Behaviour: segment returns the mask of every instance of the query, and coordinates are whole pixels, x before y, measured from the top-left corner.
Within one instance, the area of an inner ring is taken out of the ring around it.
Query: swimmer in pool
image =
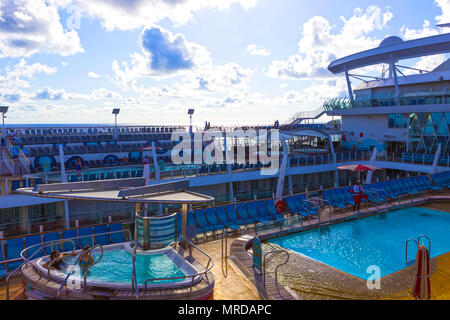
[[[94,259],[91,254],[90,251],[90,247],[89,245],[85,245],[87,246],[83,247],[79,264],[82,269],[82,274],[84,275],[86,271],[87,268],[94,263]]]
[[[63,270],[68,267],[67,266],[64,260],[65,257],[75,255],[75,253],[65,253],[61,254],[57,251],[59,250],[56,250],[52,251],[49,257],[49,261],[45,262],[43,265],[44,268],[49,268],[53,270]]]

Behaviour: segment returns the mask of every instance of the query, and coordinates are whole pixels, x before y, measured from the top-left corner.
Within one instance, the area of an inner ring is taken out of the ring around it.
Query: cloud
[[[303,25],[301,38],[298,43],[298,54],[292,55],[286,60],[276,60],[271,63],[267,70],[267,76],[275,78],[290,79],[315,78],[331,77],[332,75],[327,69],[330,62],[336,59],[347,55],[353,53],[372,48],[377,46],[381,40],[369,36],[370,33],[376,30],[380,30],[392,19],[393,15],[387,8],[385,11],[376,6],[369,6],[365,12],[361,8],[356,8],[352,17],[348,19],[344,17],[339,17],[343,23],[342,28],[336,33],[332,32],[334,28],[326,18],[319,16],[315,16],[311,18]]]
[[[27,57],[39,52],[44,52],[66,56],[83,52],[79,37],[75,30],[67,30],[62,26],[58,12],[58,7],[53,1],[35,0],[31,1],[23,0],[7,0],[0,2],[0,57]]]
[[[184,24],[192,19],[194,13],[201,10],[212,9],[223,10],[227,9],[234,4],[239,4],[245,10],[255,6],[258,0],[156,0],[152,1],[144,0],[74,0],[74,4],[80,8],[85,15],[99,19],[104,27],[108,30],[128,30],[148,26],[159,22],[166,18],[177,24]]]
[[[89,72],[88,73],[88,77],[91,78],[100,78],[100,75],[92,71],[91,71]]]
[[[268,56],[270,55],[270,51],[261,46],[255,44],[251,44],[246,47],[246,51],[251,55],[255,55]]]
[[[152,28],[144,30],[142,37],[142,46],[145,52],[149,53],[151,57],[150,68],[155,71],[165,73],[170,73],[178,70],[189,69],[193,67],[193,61],[188,50],[185,38],[182,34],[173,35],[169,32],[158,27],[152,27]]]
[[[434,1],[435,5],[439,6],[442,12],[442,14],[441,15],[436,17],[437,22],[440,23],[450,23],[450,1],[446,0],[436,0]]]
[[[157,26],[154,26],[143,31],[141,35],[141,45],[142,53],[135,52],[130,55],[131,61],[129,62],[123,61],[119,63],[117,60],[113,61],[112,66],[115,76],[113,82],[124,90],[138,90],[137,80],[141,78],[147,78],[151,77],[155,78],[170,77],[181,73],[185,73],[207,67],[211,64],[211,59],[210,54],[204,46],[186,40],[183,34],[174,34],[169,31]]]
[[[51,100],[55,101],[65,99],[65,94],[66,96],[65,90],[55,90],[48,87],[41,88],[43,89],[38,90],[31,94],[30,98],[34,100]]]
[[[20,101],[25,95],[21,89],[28,88],[30,87],[30,82],[35,74],[48,74],[46,75],[54,74],[58,69],[39,63],[28,64],[25,59],[21,59],[18,63],[12,66],[8,65],[1,69],[3,74],[0,73],[0,92],[3,93],[2,99],[10,102],[15,101]]]

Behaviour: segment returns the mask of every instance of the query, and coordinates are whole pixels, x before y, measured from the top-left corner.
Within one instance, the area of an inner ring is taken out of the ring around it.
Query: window
[[[404,114],[389,114],[388,121],[388,127],[391,128],[407,128],[408,124],[408,115]]]

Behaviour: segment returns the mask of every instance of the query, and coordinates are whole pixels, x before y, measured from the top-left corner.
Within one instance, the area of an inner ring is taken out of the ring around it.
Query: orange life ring
[[[276,209],[278,214],[282,214],[285,211],[286,207],[285,202],[283,200],[279,200],[275,203],[275,207]]]

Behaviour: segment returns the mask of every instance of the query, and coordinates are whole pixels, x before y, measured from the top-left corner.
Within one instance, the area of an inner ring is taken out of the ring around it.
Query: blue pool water
[[[371,274],[366,272],[369,266],[376,265],[380,267],[381,277],[400,270],[408,266],[405,261],[405,244],[407,239],[427,235],[431,240],[431,258],[450,251],[450,213],[417,207],[412,207],[378,215],[346,222],[327,227],[294,234],[270,240],[270,242],[304,255],[328,265],[363,279],[367,279]],[[414,244],[410,242],[408,250],[408,261],[415,259],[416,249]],[[420,241],[427,245],[429,241]]]
[[[105,251],[102,260],[91,268],[90,267],[87,279],[100,282],[123,283],[131,283],[132,275],[132,261],[131,254],[126,249]],[[169,257],[164,254],[153,254],[149,255],[136,255],[136,273],[138,284],[144,284],[146,279],[155,278],[159,278],[180,277],[185,275]],[[186,279],[177,279],[168,281],[170,280],[153,281],[148,283],[177,282],[183,281]],[[69,265],[75,262],[76,257],[70,257],[66,260]],[[75,268],[75,276],[80,276],[80,268]],[[97,261],[99,254],[93,254],[94,259]]]

